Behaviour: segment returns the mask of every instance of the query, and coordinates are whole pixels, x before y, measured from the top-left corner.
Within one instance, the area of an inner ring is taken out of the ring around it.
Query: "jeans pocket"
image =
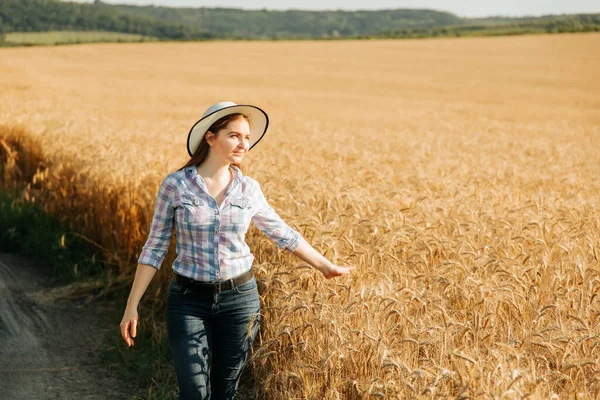
[[[188,289],[183,286],[175,281],[176,280],[171,280],[168,289],[168,293],[177,295],[180,294],[186,294],[188,290]]]
[[[257,286],[256,281],[254,277],[253,276],[250,280],[236,287],[235,290],[238,294],[247,294],[252,293],[257,291]]]

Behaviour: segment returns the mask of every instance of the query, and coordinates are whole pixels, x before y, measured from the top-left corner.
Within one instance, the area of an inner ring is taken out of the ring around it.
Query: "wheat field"
[[[279,250],[256,228],[249,229],[247,240],[254,254],[264,316],[259,339],[250,363],[260,399],[483,398],[599,398],[600,385],[600,33],[462,39],[270,42],[232,42],[113,44],[0,49],[0,117],[5,187],[28,183],[27,197],[71,222],[74,229],[106,248],[113,258],[117,279],[132,279],[137,256],[145,240],[159,182],[186,161],[185,141],[189,130],[209,105],[222,100],[261,105],[272,120],[266,137],[244,159],[244,173],[260,181],[267,198],[282,218],[333,263],[358,267],[350,276],[328,280],[292,255]],[[165,284],[170,277],[171,253],[157,277]]]

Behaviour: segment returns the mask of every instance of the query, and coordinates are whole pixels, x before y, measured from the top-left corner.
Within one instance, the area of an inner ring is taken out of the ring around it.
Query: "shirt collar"
[[[234,180],[241,179],[243,176],[243,174],[239,168],[233,165],[230,166],[233,172],[234,176]],[[195,173],[197,174],[196,166],[195,165],[191,165],[191,166],[186,167],[185,172],[186,170],[186,175],[192,175]]]

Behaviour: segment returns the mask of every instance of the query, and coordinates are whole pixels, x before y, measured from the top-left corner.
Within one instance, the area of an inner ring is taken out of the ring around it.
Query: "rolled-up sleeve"
[[[268,203],[260,187],[259,183],[255,181],[254,197],[257,210],[253,216],[252,221],[256,227],[275,243],[277,247],[293,252],[300,245],[301,234],[286,224]]]
[[[138,264],[144,264],[152,266],[159,269],[165,257],[173,233],[174,223],[173,194],[173,186],[168,176],[161,184],[155,203],[154,212],[150,230],[146,243],[143,247],[138,260]]]

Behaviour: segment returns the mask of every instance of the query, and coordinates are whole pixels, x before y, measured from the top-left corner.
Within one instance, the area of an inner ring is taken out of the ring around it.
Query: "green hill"
[[[117,9],[136,15],[141,15],[172,23],[182,23],[189,26],[199,26],[218,36],[229,36],[259,38],[311,37],[376,35],[380,32],[395,29],[430,28],[437,26],[462,23],[462,19],[450,13],[430,10],[388,10],[366,11],[312,11],[290,10],[283,11],[261,10],[245,10],[226,8],[174,8],[147,6],[129,6],[119,5]]]
[[[473,19],[462,18],[450,13],[431,10],[401,10],[352,11],[246,10],[227,8],[178,8],[143,6],[111,5],[97,0],[92,4],[73,3],[54,0],[0,0],[0,40],[3,33],[16,32],[77,31],[93,31],[116,32],[168,40],[249,39],[275,39],[417,37],[556,32],[598,31],[600,26],[600,14],[591,14],[548,16],[533,18],[511,18],[497,17]]]
[[[0,34],[11,32],[35,32],[72,30],[73,31],[105,31],[135,34],[167,39],[182,39],[193,40],[214,38],[212,34],[199,26],[187,25],[175,22],[164,22],[156,18],[137,13],[122,10],[117,6],[108,5],[98,2],[94,4],[86,4],[63,2],[55,0],[0,0]]]

